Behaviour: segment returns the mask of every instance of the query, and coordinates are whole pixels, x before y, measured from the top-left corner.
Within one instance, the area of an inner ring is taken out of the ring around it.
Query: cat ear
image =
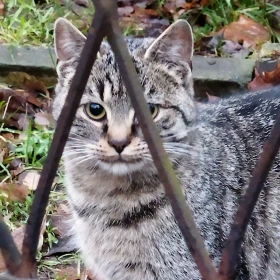
[[[77,51],[81,51],[82,48],[86,39],[86,37],[71,23],[67,20],[63,18],[58,18],[55,23],[54,28],[54,41],[56,54],[58,59],[62,61],[65,61],[70,59],[76,55],[77,55]]]
[[[170,26],[157,38],[147,50],[145,54],[145,59],[168,59],[174,61],[184,61],[190,64],[192,59],[193,53],[193,35],[191,27],[187,21],[183,20],[178,20]]]

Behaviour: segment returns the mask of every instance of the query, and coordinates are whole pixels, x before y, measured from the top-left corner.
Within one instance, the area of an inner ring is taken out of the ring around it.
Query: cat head
[[[154,169],[150,154],[146,143],[144,139],[128,95],[119,72],[115,58],[108,44],[103,42],[97,59],[95,62],[73,124],[64,155],[78,169],[87,167],[93,170],[99,170],[121,176],[145,169],[150,170]],[[191,28],[185,20],[179,20],[173,24],[156,39],[150,38],[140,39],[126,38],[126,42],[134,64],[153,118],[167,150],[173,142],[179,142],[185,135],[186,126],[195,118],[195,105],[193,99],[193,84],[191,72],[191,63],[193,52],[193,36]],[[55,51],[59,61],[57,66],[58,82],[56,89],[56,96],[53,103],[53,115],[57,120],[62,108],[76,69],[86,37],[67,20],[60,18],[55,22]]]

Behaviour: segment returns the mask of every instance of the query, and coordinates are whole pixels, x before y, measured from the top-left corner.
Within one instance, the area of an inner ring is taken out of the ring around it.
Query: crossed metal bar
[[[269,137],[264,145],[262,153],[257,163],[248,188],[237,211],[229,236],[225,244],[219,269],[216,270],[209,256],[199,231],[192,216],[191,210],[187,204],[178,180],[162,144],[161,139],[157,131],[144,97],[141,86],[118,23],[117,1],[107,0],[92,0],[95,6],[95,13],[81,57],[62,111],[57,123],[57,127],[38,185],[27,224],[22,249],[22,256],[18,251],[9,230],[0,215],[0,247],[8,270],[0,276],[0,280],[33,279],[38,279],[36,257],[41,225],[46,209],[53,180],[76,113],[89,76],[103,38],[107,37],[116,58],[120,72],[133,106],[138,120],[158,172],[161,181],[165,189],[166,194],[170,201],[174,215],[188,247],[204,280],[233,280],[235,275],[235,269],[243,238],[251,215],[268,174],[280,146],[280,114],[278,117]]]

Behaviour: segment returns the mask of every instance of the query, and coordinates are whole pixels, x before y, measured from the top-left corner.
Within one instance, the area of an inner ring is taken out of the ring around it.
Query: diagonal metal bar
[[[0,215],[0,233],[1,231],[0,246],[1,250],[7,269],[12,273],[16,272],[19,268],[21,261],[21,255],[17,248],[11,235],[9,229],[5,223],[1,214]],[[1,276],[0,274],[0,278],[1,280]]]
[[[146,141],[148,145],[160,178],[171,204],[176,220],[192,255],[197,265],[200,272],[205,280],[218,280],[218,275],[210,259],[199,231],[192,217],[191,210],[187,204],[179,182],[173,169],[170,161],[163,147],[162,141],[158,133],[155,125],[153,121],[145,99],[143,93],[134,65],[130,56],[118,23],[118,17],[116,1],[106,0],[99,1],[93,0],[95,6],[102,6],[107,12],[108,20],[110,20],[109,25],[108,41],[110,44],[115,55],[121,75],[128,92],[138,120]]]
[[[232,224],[230,233],[225,245],[222,255],[219,271],[222,280],[229,280],[234,279],[236,265],[247,226],[260,193],[263,188],[265,182],[269,172],[273,164],[280,147],[280,113],[279,113],[270,135],[264,143],[263,150],[258,160],[254,170],[247,190],[236,213],[233,224]]]
[[[22,278],[37,278],[37,274],[36,255],[41,226],[48,200],[51,187],[65,145],[78,107],[94,62],[100,47],[100,45],[106,33],[106,27],[104,11],[101,10],[96,12],[88,34],[88,38],[83,49],[80,60],[78,65],[63,108],[57,123],[57,128],[55,132],[53,141],[50,148],[40,179],[28,221],[22,248],[23,256],[22,262],[19,270],[15,275]]]

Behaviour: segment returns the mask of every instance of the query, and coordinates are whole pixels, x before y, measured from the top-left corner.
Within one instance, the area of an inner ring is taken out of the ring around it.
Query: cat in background
[[[113,54],[108,44],[103,42],[97,59],[93,67],[70,133],[63,156],[64,161],[66,185],[73,216],[73,228],[75,239],[87,266],[99,280],[199,280],[201,276],[183,239],[160,181],[121,77]],[[154,121],[169,155],[208,251],[217,267],[220,261],[222,249],[241,198],[247,188],[251,174],[264,142],[272,129],[280,103],[280,89],[278,88],[232,97],[213,104],[202,105],[197,108],[194,99],[193,81],[190,67],[193,53],[193,36],[191,28],[185,20],[178,20],[156,39],[150,38],[139,39],[125,38]],[[269,280],[280,279],[279,257],[280,253],[280,194],[279,155],[277,157],[249,223],[236,271],[236,279]],[[53,107],[53,116],[58,118],[74,75],[86,37],[66,20],[60,17],[55,24],[55,49],[59,61],[57,66],[58,80]]]

